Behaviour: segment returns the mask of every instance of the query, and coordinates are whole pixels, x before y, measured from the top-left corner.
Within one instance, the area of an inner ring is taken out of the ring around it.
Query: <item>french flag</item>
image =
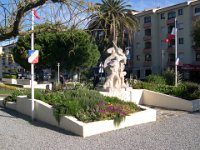
[[[165,40],[166,43],[170,43],[171,39],[174,39],[177,32],[177,30],[174,26],[171,32],[171,34],[169,34],[167,38]]]

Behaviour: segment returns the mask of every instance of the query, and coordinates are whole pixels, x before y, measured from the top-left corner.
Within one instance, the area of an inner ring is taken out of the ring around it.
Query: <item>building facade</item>
[[[22,69],[22,67],[16,63],[15,62],[13,57],[12,50],[14,48],[15,44],[10,44],[8,45],[7,45],[0,47],[0,78],[4,77],[3,76],[3,74],[17,74],[18,71]]]
[[[182,3],[168,7],[145,10],[136,14],[140,24],[140,29],[134,34],[133,49],[133,74],[137,76],[138,79],[143,79],[147,76],[152,73],[161,73],[168,68],[174,68],[175,60],[175,39],[172,39],[169,43],[165,43],[165,40],[171,32],[175,24],[175,17],[177,20],[177,47],[177,56],[180,61],[178,69],[184,76],[184,78],[188,79],[194,76],[200,75],[200,49],[193,49],[193,40],[192,36],[193,28],[193,23],[196,19],[200,18],[200,0],[193,0],[186,2]]]

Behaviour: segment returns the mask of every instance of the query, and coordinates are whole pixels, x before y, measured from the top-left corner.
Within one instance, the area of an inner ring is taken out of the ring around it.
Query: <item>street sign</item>
[[[39,51],[37,50],[28,50],[28,62],[32,64],[34,64],[38,63],[39,59]]]

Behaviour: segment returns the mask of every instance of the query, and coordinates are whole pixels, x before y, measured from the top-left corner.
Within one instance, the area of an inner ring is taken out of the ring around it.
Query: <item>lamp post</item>
[[[57,63],[58,69],[58,78],[57,79],[59,85],[60,82],[59,78],[60,76],[60,63]]]
[[[178,72],[177,71],[177,66],[178,64],[177,63],[177,58],[178,60],[177,55],[177,51],[178,45],[177,41],[178,43],[177,38],[177,18],[175,18],[175,86],[177,87],[178,78],[177,77]]]
[[[100,79],[101,82],[102,80],[102,75],[104,71],[103,68],[104,67],[102,62],[100,62],[99,69],[99,73],[101,74]]]

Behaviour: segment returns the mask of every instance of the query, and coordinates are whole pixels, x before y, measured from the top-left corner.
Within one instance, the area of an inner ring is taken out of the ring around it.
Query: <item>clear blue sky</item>
[[[141,11],[147,8],[152,8],[161,7],[161,8],[176,4],[181,3],[186,1],[188,0],[126,0],[128,4],[131,4],[132,5],[132,9],[136,10]],[[100,4],[101,2],[101,0],[85,0],[87,1],[95,3],[99,2]]]

